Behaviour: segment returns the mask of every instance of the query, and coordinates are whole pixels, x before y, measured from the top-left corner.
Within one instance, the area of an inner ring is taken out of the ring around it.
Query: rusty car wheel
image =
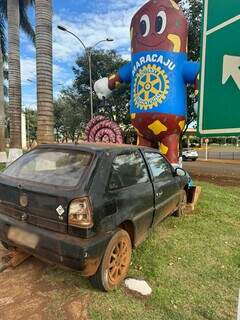
[[[90,278],[91,283],[97,288],[102,290],[107,291],[113,290],[117,288],[127,275],[131,259],[132,250],[132,246],[130,237],[128,233],[124,230],[119,230],[112,238],[109,243],[107,247],[101,263],[98,270],[96,274]]]
[[[179,207],[174,213],[175,216],[180,217],[184,215],[186,209],[187,203],[187,195],[185,190],[181,190],[180,199]]]

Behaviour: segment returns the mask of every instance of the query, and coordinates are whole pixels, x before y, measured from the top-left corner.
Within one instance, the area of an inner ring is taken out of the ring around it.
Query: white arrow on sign
[[[240,90],[240,57],[238,56],[236,56],[224,55],[223,60],[223,69],[222,84],[225,84],[228,80],[231,76]]]

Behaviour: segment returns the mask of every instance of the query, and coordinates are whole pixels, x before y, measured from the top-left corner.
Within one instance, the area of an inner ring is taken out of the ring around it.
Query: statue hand
[[[96,81],[94,85],[94,89],[97,95],[100,100],[103,100],[103,98],[107,98],[111,95],[112,91],[109,89],[108,84],[109,79],[105,77],[105,78],[100,79]]]

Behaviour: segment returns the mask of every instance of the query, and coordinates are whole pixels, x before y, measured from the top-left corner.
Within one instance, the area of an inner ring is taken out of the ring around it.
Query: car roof
[[[38,149],[65,149],[78,150],[82,150],[94,152],[101,151],[115,151],[120,152],[118,151],[133,150],[140,149],[151,150],[156,152],[158,150],[153,148],[128,144],[121,144],[101,143],[94,143],[82,142],[78,144],[43,144],[39,146],[35,147]]]

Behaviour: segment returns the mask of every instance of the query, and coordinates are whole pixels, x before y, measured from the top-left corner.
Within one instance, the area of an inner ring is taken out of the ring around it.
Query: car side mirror
[[[178,167],[178,168],[175,169],[175,175],[178,176],[186,176],[186,171],[183,169]]]

